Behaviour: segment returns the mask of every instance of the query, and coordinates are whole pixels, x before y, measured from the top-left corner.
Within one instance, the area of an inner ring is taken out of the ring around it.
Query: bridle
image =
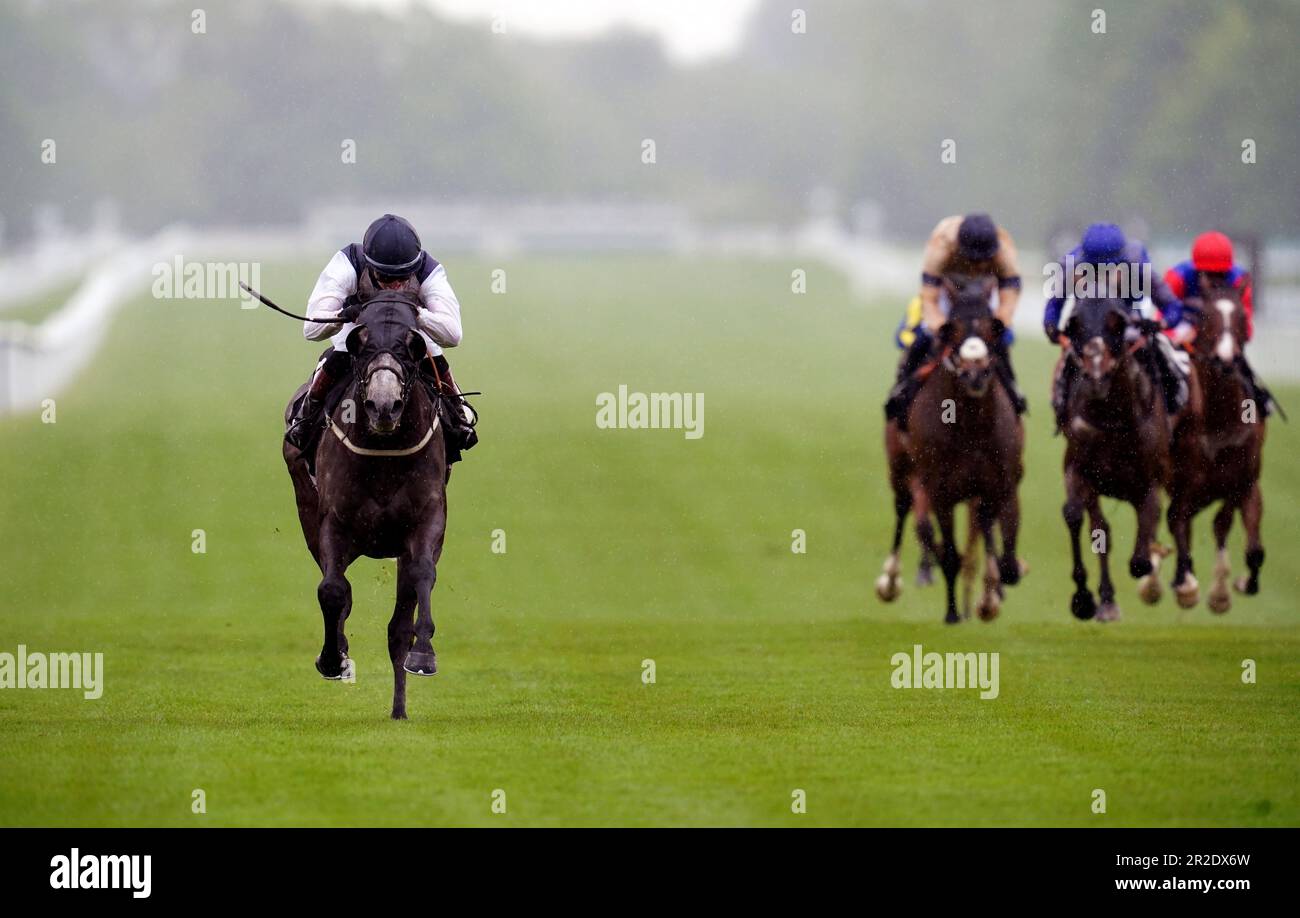
[[[410,405],[409,395],[418,374],[418,367],[400,358],[395,351],[386,350],[377,352],[367,363],[364,372],[354,371],[356,391],[363,396],[372,378],[381,370],[396,373],[401,387],[401,398],[404,405]],[[401,457],[413,455],[423,450],[429,443],[440,424],[440,415],[435,405],[433,412],[433,419],[425,433],[415,445],[403,448],[385,449],[366,447],[355,444],[335,422],[332,416],[327,416],[327,426],[347,449],[357,455],[371,457]],[[394,359],[380,364],[379,359],[387,354]]]
[[[383,371],[393,372],[397,377],[401,388],[401,398],[404,405],[409,403],[409,397],[415,378],[418,373],[418,366],[408,365],[410,361],[404,361],[398,356],[396,351],[386,350],[377,352],[367,363],[364,372],[356,374],[359,393],[364,395],[373,377]],[[392,363],[384,362],[380,364],[380,357],[389,356],[393,358]],[[391,364],[396,363],[396,368]]]

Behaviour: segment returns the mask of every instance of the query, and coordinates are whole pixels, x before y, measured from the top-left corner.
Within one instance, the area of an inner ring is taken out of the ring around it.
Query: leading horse
[[[315,666],[325,679],[354,679],[345,630],[353,599],[345,571],[358,557],[397,558],[396,604],[388,628],[388,646],[394,674],[392,719],[406,719],[406,674],[432,675],[437,672],[430,601],[445,535],[447,461],[438,405],[419,375],[427,345],[416,329],[417,303],[406,294],[383,291],[366,304],[346,342],[353,369],[338,401],[327,409],[326,428],[316,449],[314,479],[307,457],[286,441],[282,451],[293,483],[301,526],[308,546],[323,575],[317,590],[324,626],[324,641]],[[287,424],[304,387],[299,389],[284,414]]]
[[[995,280],[950,277],[943,280],[951,305],[948,319],[938,332],[939,356],[930,364],[908,414],[908,455],[910,459],[911,508],[915,514],[917,533],[926,551],[938,556],[947,586],[945,622],[959,623],[954,584],[962,563],[955,541],[954,512],[958,503],[967,503],[973,522],[983,539],[986,554],[984,591],[978,606],[979,617],[987,621],[999,614],[1003,585],[1017,584],[1022,572],[1015,553],[1019,522],[1018,486],[1023,474],[1023,427],[1007,393],[995,380],[993,342],[1004,330],[987,307]],[[896,498],[898,521],[895,537],[895,554],[907,505]],[[940,526],[942,544],[936,546],[932,516]],[[1003,545],[997,552],[994,527],[999,527]]]

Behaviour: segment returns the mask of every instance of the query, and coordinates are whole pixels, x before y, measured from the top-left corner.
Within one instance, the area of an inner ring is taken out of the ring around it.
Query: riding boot
[[[327,360],[317,368],[307,391],[299,403],[286,431],[285,439],[301,451],[306,453],[321,427],[325,399],[335,382],[330,370],[331,361]]]
[[[1180,375],[1172,364],[1172,360],[1163,350],[1163,345],[1157,341],[1153,341],[1147,348],[1161,386],[1166,405],[1167,413],[1172,417],[1180,412],[1185,402],[1185,385]]]
[[[461,459],[462,452],[471,448],[478,443],[478,435],[475,426],[477,422],[477,413],[464,398],[452,374],[449,363],[443,354],[429,358],[433,376],[437,381],[441,399],[447,410],[443,412],[448,461],[449,465]]]
[[[1023,393],[1019,390],[1010,357],[1009,349],[1002,337],[998,336],[995,340],[991,349],[996,359],[994,363],[994,370],[1011,400],[1017,414],[1022,414],[1026,412],[1028,407],[1027,401]]]
[[[908,408],[923,382],[915,376],[928,356],[931,344],[931,338],[919,331],[899,365],[895,384],[891,389],[884,407],[886,419],[896,421],[900,430],[906,430]]]
[[[1239,356],[1236,361],[1238,368],[1246,382],[1256,406],[1262,417],[1269,417],[1273,412],[1273,398],[1271,393],[1256,377],[1252,368],[1243,356]]]

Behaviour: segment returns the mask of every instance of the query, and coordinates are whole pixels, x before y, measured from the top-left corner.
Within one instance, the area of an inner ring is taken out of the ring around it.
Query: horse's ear
[[[418,362],[424,359],[427,354],[427,345],[423,336],[413,329],[407,332],[406,345],[409,354],[412,360]]]
[[[368,329],[362,325],[358,325],[351,330],[348,335],[345,342],[345,347],[348,353],[355,356],[363,349],[368,341],[369,333]]]

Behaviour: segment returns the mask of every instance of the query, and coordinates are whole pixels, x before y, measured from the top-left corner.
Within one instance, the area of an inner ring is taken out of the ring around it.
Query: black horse
[[[1160,555],[1155,539],[1160,513],[1160,490],[1168,485],[1170,473],[1170,430],[1165,405],[1151,360],[1149,339],[1158,333],[1154,326],[1131,317],[1125,300],[1102,297],[1077,300],[1073,317],[1066,329],[1067,341],[1062,359],[1074,365],[1075,379],[1067,405],[1066,446],[1064,461],[1066,500],[1062,512],[1070,534],[1075,588],[1070,609],[1080,619],[1116,620],[1120,614],[1109,569],[1110,526],[1102,511],[1101,496],[1115,497],[1134,505],[1138,517],[1137,537],[1129,564],[1130,575],[1141,580],[1138,592],[1147,603],[1158,602],[1161,592],[1157,571]],[[1089,589],[1080,541],[1085,509],[1093,526],[1091,542],[1100,564],[1099,609]]]
[[[351,610],[351,587],[344,573],[359,556],[397,559],[397,596],[387,636],[394,675],[393,719],[405,719],[406,672],[431,676],[437,671],[432,639],[431,595],[445,535],[447,459],[437,402],[419,373],[426,354],[424,338],[416,332],[416,302],[405,294],[385,292],[368,302],[346,342],[354,370],[333,404],[327,405],[326,428],[316,448],[314,479],[307,458],[286,441],[282,450],[295,490],[300,521],[307,544],[323,575],[317,591],[324,622],[324,642],[315,667],[325,679],[354,679],[344,624]],[[287,422],[301,387],[285,412]]]

